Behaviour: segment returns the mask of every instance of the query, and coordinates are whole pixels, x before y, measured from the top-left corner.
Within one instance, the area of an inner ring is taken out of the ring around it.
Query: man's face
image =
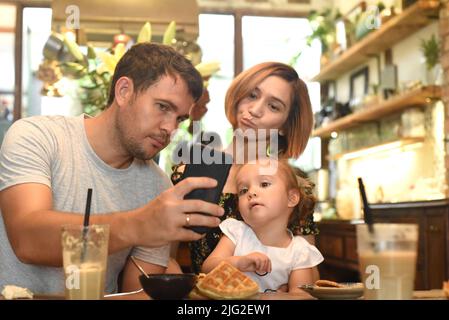
[[[119,107],[119,111],[116,119],[116,127],[121,144],[124,149],[129,155],[142,160],[149,160],[169,144],[171,133],[176,130],[181,122],[188,118],[189,111],[194,102],[193,97],[189,94],[187,86],[183,80],[179,77],[175,78],[171,76],[162,76],[160,80],[145,90],[134,95],[128,99]]]

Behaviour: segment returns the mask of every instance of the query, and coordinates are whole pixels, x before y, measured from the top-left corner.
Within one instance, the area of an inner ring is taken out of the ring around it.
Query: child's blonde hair
[[[293,168],[289,165],[288,161],[284,159],[280,159],[278,162],[278,170],[283,174],[287,189],[288,190],[294,189],[299,191],[300,198],[298,204],[294,208],[289,218],[288,227],[294,234],[301,234],[301,226],[308,217],[313,214],[316,203],[316,199],[313,193],[313,185],[310,181],[298,174],[300,169]]]
[[[305,222],[313,214],[316,203],[316,199],[313,193],[314,184],[304,177],[302,172],[299,169],[291,167],[286,159],[275,160],[278,164],[277,169],[283,176],[283,180],[286,184],[287,191],[295,189],[299,191],[300,198],[298,203],[294,208],[289,218],[287,227],[296,235],[302,234],[301,229]],[[244,164],[239,166],[237,173],[246,165]]]

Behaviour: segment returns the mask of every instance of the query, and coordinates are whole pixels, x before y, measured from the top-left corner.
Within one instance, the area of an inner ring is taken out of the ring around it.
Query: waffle
[[[190,292],[188,295],[188,298],[191,300],[207,300],[210,298],[206,296],[201,294],[198,288],[195,286]]]
[[[246,299],[258,293],[259,287],[257,283],[246,275],[230,264],[223,261],[203,278],[203,279],[196,284],[201,294],[213,299]]]
[[[343,285],[333,281],[327,280],[317,280],[315,283],[316,286],[321,287],[341,288],[342,288],[345,286]]]
[[[202,281],[206,276],[206,274],[204,273],[199,273],[197,276],[197,283]]]
[[[188,295],[189,299],[196,300],[206,299],[209,298],[202,295],[197,287],[198,286],[195,286]],[[196,280],[196,284],[200,283],[205,277],[206,275],[205,273],[201,273],[197,275]]]

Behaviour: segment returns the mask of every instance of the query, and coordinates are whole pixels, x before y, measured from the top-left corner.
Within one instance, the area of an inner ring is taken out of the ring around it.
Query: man
[[[0,205],[2,216],[0,223],[0,288],[7,283],[30,288],[33,292],[44,293],[62,292],[64,288],[61,248],[61,225],[66,224],[82,224],[87,188],[93,188],[90,224],[110,224],[108,271],[106,279],[106,292],[116,292],[118,275],[125,265],[123,279],[124,290],[139,288],[138,271],[127,259],[129,254],[136,256],[147,273],[162,273],[167,265],[170,241],[197,241],[201,236],[183,227],[189,225],[218,226],[223,211],[219,206],[202,201],[183,200],[184,195],[196,188],[214,187],[217,181],[204,178],[190,178],[172,188],[168,178],[151,159],[169,143],[170,135],[188,115],[191,107],[202,94],[202,78],[187,59],[167,46],[146,43],[133,46],[118,63],[112,80],[107,109],[96,118],[74,117],[32,117],[17,121],[7,133],[0,152]],[[211,217],[196,212],[209,213]]]

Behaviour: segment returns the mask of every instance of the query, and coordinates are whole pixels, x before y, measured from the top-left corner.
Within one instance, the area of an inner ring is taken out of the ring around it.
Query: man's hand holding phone
[[[213,179],[202,177],[192,177],[183,180],[173,187],[165,191],[150,202],[138,212],[143,214],[140,219],[135,220],[135,229],[151,230],[151,232],[134,232],[134,234],[139,235],[139,239],[135,239],[135,243],[139,243],[142,245],[160,246],[165,245],[173,241],[192,241],[199,240],[203,234],[187,229],[192,226],[200,226],[208,229],[217,227],[220,222],[219,217],[224,214],[224,209],[216,204],[196,199],[185,199],[185,195],[198,188],[205,189],[216,187],[217,182]],[[143,233],[147,237],[140,237]],[[128,227],[124,224],[123,228]]]
[[[230,169],[232,165],[232,160],[231,156],[221,151],[216,150],[206,146],[201,145],[201,150],[203,155],[206,153],[214,159],[220,159],[219,163],[206,163],[204,162],[187,164],[184,171],[183,179],[187,180],[190,177],[206,177],[214,179],[216,182],[216,186],[211,188],[199,188],[192,191],[185,195],[185,200],[193,200],[193,199],[205,201],[209,203],[218,204],[220,199],[221,194],[228,177]],[[197,224],[189,219],[189,226],[186,227],[200,234],[206,233],[211,231],[215,228],[201,226]]]

